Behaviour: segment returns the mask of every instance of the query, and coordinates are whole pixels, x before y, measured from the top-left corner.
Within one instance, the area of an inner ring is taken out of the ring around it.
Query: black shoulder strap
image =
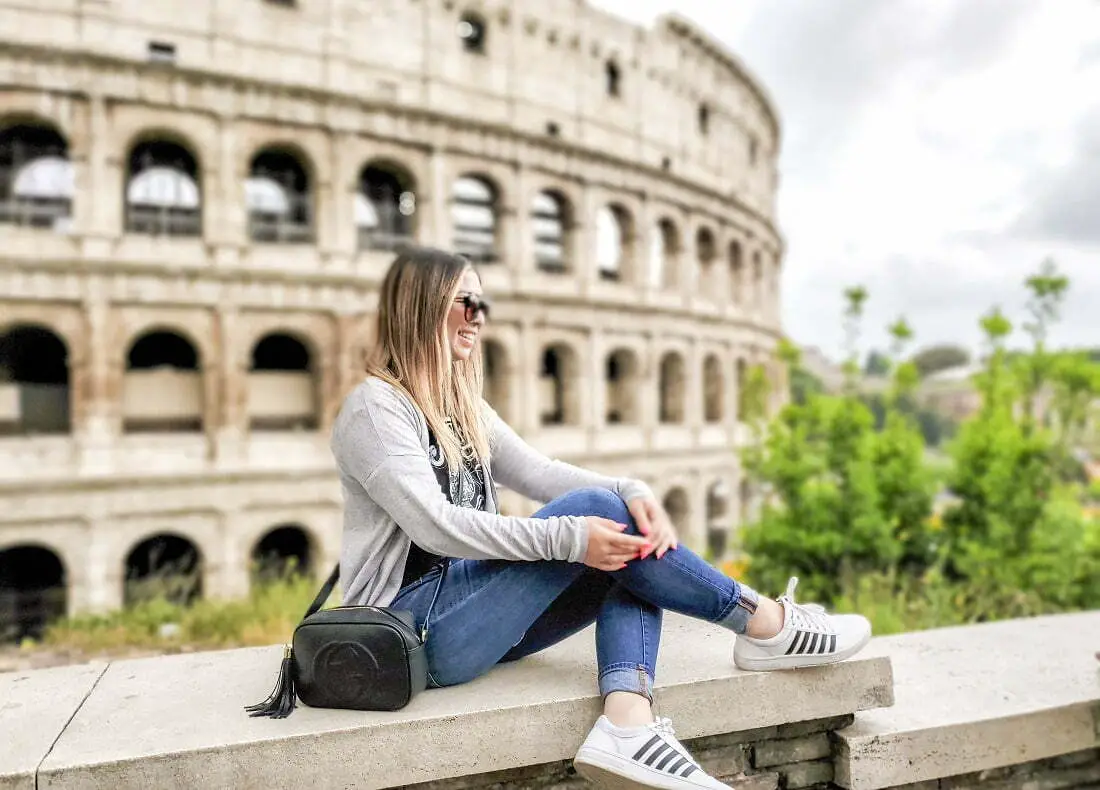
[[[339,578],[340,565],[337,563],[315,598],[308,608],[302,619],[305,620],[320,610],[331,594]],[[442,564],[441,572],[437,581],[433,596],[426,614],[421,633],[422,640],[426,640],[428,631],[428,622],[437,599],[449,564],[449,559],[445,559]]]

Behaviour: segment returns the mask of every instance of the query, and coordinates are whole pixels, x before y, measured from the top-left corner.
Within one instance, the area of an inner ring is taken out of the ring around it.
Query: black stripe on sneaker
[[[833,654],[836,650],[836,645],[837,637],[835,633],[830,636],[830,642],[828,652]]]
[[[687,768],[683,770],[680,774],[681,777],[686,778],[688,777],[697,770],[696,766],[690,763]]]
[[[820,637],[820,635],[815,633],[812,636],[810,640],[808,650],[804,651],[812,654],[816,654]]]
[[[655,762],[664,754],[668,751],[672,751],[673,754],[677,753],[668,743],[662,742],[660,746],[653,751],[643,762],[648,766],[653,767]]]
[[[678,751],[673,748],[670,754],[667,755],[654,767],[658,770],[665,770],[665,767],[671,763],[674,759],[683,757]],[[671,767],[668,771],[671,772]]]
[[[804,635],[804,632],[798,631],[795,635],[794,639],[792,640],[791,644],[786,653],[788,655],[800,653],[800,642]]]
[[[667,768],[668,773],[675,775],[678,771],[682,769],[684,765],[689,763],[686,757],[681,755],[677,761],[676,761]]]
[[[659,735],[654,735],[649,741],[634,754],[632,759],[636,761],[641,760],[642,756],[652,747],[656,744],[664,742]]]

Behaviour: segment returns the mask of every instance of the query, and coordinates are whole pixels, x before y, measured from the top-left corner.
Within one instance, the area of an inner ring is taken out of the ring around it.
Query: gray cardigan
[[[543,503],[581,487],[598,487],[616,492],[625,500],[653,494],[644,482],[627,478],[611,478],[546,457],[526,443],[488,405],[491,455],[485,466],[488,512],[453,506],[441,492],[428,457],[428,425],[421,411],[407,395],[380,379],[368,377],[347,396],[335,421],[331,444],[341,481],[345,504],[340,569],[344,605],[389,606],[398,591],[412,540],[426,551],[444,556],[478,559],[584,561],[589,530],[582,516],[540,518],[499,516],[493,479],[524,496]]]

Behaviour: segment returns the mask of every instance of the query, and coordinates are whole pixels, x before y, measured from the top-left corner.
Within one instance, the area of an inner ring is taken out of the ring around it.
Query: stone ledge
[[[595,680],[593,632],[590,628],[549,651],[494,671],[465,686],[425,692],[403,711],[387,714],[301,708],[287,720],[249,719],[241,708],[267,695],[280,659],[279,646],[114,662],[104,669],[86,700],[51,698],[49,708],[58,708],[20,767],[37,765],[37,788],[215,788],[382,787],[436,781],[570,759],[600,710]],[[733,635],[706,624],[669,614],[658,668],[657,711],[675,720],[678,735],[686,740],[827,719],[892,703],[892,672],[888,657],[860,658],[829,667],[782,673],[745,673],[732,667]],[[5,742],[17,719],[1,718],[0,742]]]
[[[895,707],[858,714],[854,725],[838,733],[839,749],[835,782],[850,790],[878,790],[1037,761],[1100,746],[1100,667],[1094,654],[1100,647],[1100,612],[1088,612],[923,632],[876,639],[863,656],[890,656],[895,670]]]

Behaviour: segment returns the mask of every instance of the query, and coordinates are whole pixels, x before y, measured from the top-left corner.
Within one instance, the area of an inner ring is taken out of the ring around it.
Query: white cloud
[[[885,346],[885,325],[902,313],[916,329],[918,343],[951,342],[978,345],[977,317],[997,303],[1019,317],[1025,297],[1023,279],[1051,255],[1073,282],[1056,339],[1066,344],[1100,343],[1100,228],[1100,2],[1079,0],[1034,3],[1029,0],[746,0],[735,3],[697,0],[594,0],[595,5],[646,24],[663,11],[675,10],[697,21],[737,52],[762,79],[776,99],[784,125],[778,222],[789,243],[783,280],[785,329],[797,340],[818,342],[832,355],[840,352],[841,289],[860,282],[870,290],[865,344]]]

